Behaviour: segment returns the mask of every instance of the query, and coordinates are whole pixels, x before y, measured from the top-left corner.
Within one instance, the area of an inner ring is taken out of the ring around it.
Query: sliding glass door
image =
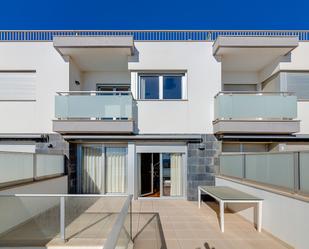
[[[103,182],[104,176],[103,168],[104,166],[104,160],[102,147],[90,147],[86,146],[82,148],[82,184],[81,182],[82,189],[82,193],[89,194],[95,193],[99,193],[103,192],[104,188],[104,180]]]
[[[127,151],[126,153],[126,148],[117,148],[107,147],[106,150],[106,161],[105,159],[106,165],[105,169],[106,175],[106,192],[109,193],[125,193],[126,191],[126,182],[127,168],[126,157]]]
[[[183,186],[184,166],[183,162],[184,154],[182,153],[139,153],[138,159],[139,161],[139,197],[179,197],[183,196],[183,192],[184,184]]]
[[[91,194],[102,193],[100,194],[109,193],[126,193],[127,189],[127,147],[118,147],[103,145],[80,145],[79,151],[78,170],[78,180],[79,192],[84,193]]]

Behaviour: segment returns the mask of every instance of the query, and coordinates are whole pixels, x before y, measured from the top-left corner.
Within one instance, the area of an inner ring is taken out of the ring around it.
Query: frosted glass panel
[[[83,95],[70,95],[68,96],[55,96],[55,114],[56,118],[97,118],[120,119],[132,119],[132,95],[95,95],[91,96]]]
[[[59,217],[60,213],[60,197],[27,197],[1,196],[0,198],[0,243],[0,247],[9,248],[22,248],[29,247],[43,248],[42,244],[45,242],[55,238],[59,238],[60,226],[60,221]]]
[[[223,175],[236,177],[241,178],[243,177],[243,155],[221,155],[220,158],[220,173]]]
[[[294,153],[281,153],[276,154],[270,153],[272,154],[258,154],[246,155],[246,179],[247,179],[263,183],[270,184],[286,188],[293,189],[294,187]]]
[[[261,118],[266,119],[277,118],[279,119],[284,118],[288,118],[292,119],[297,117],[297,100],[296,96],[271,95],[267,94],[266,95],[256,94],[234,94],[230,94],[220,95],[215,98],[215,119],[250,119]]]
[[[309,153],[307,152],[300,152],[300,189],[303,192],[309,193]]]
[[[21,180],[30,179],[34,177],[33,172],[33,154],[23,153],[13,153],[1,152],[0,155],[0,184],[6,183],[9,182]]]
[[[49,176],[47,175],[63,174],[64,172],[64,156],[62,155],[53,155],[41,154],[37,154],[36,157],[36,168],[37,172],[36,173],[36,177]]]

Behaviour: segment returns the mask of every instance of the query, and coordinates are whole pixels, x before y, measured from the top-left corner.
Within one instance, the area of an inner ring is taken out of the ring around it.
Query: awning
[[[309,135],[305,134],[289,135],[240,135],[234,134],[236,135],[232,135],[228,134],[230,135],[224,135],[217,137],[221,140],[226,141],[277,141],[275,142],[282,141],[300,141],[298,142],[305,141],[309,142]]]
[[[112,141],[119,140],[128,140],[132,141],[141,140],[151,140],[156,141],[160,140],[160,141],[164,140],[173,141],[201,141],[202,138],[201,135],[195,134],[174,134],[154,135],[156,134],[150,135],[146,134],[144,135],[112,135],[114,136],[108,135],[64,135],[63,137],[64,139],[69,141],[86,140],[114,140]]]

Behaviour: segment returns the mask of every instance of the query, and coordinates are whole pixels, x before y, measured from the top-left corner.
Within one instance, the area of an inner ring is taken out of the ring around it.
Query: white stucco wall
[[[309,242],[308,234],[309,226],[309,203],[273,193],[259,189],[237,183],[216,177],[216,186],[228,186],[264,199],[263,206],[262,228],[275,236],[281,240],[298,249],[307,249]],[[230,209],[238,210],[238,213],[253,223],[253,206],[247,209],[241,210],[242,209],[240,205],[232,204],[234,205],[229,204]]]
[[[225,84],[258,84],[259,82],[258,77],[258,73],[254,71],[237,71],[239,72],[231,71],[222,71],[222,83]]]
[[[79,68],[74,61],[75,60],[69,59],[69,90],[72,91],[81,91],[81,87],[83,83],[83,74]],[[79,85],[74,82],[77,81],[80,83]]]
[[[137,101],[138,115],[138,133],[212,133],[213,109],[214,96],[221,88],[221,65],[212,55],[212,43],[208,42],[135,42],[135,46],[137,50],[137,56],[129,60],[129,69],[133,72],[144,72],[148,70],[154,71],[172,71],[178,70],[187,72],[187,93],[188,99],[183,101],[160,101],[156,100],[152,101]],[[136,98],[137,89],[136,86],[137,82],[132,79],[132,90]]]
[[[0,71],[9,70],[21,71],[22,70],[36,70],[36,101],[0,101],[1,128],[1,133],[47,133],[52,131],[52,123],[51,121],[54,117],[54,97],[56,91],[69,91],[69,63],[66,63],[54,48],[52,42],[0,42]]]
[[[301,121],[300,124],[300,134],[309,134],[309,102],[307,101],[298,101],[297,107],[298,107],[297,113],[298,111],[298,117],[297,119]]]
[[[257,83],[257,77],[257,72],[221,72],[221,64],[212,56],[212,42],[147,42],[135,41],[136,55],[128,58],[128,70],[120,69],[113,71],[81,71],[71,58],[64,60],[54,48],[52,42],[0,42],[0,71],[6,70],[35,70],[36,88],[36,101],[0,101],[1,127],[1,133],[47,133],[52,132],[52,121],[54,117],[54,97],[56,91],[81,90],[95,90],[95,83],[131,83],[132,91],[136,98],[137,82],[132,75],[142,72],[158,72],[181,71],[187,73],[187,100],[179,101],[137,101],[137,130],[141,133],[147,134],[152,133],[213,133],[212,125],[214,106],[213,108],[214,95],[221,90],[221,76],[224,83]],[[285,70],[309,70],[309,62],[306,58],[309,53],[309,43],[300,42],[298,47],[292,51],[291,56],[279,64],[275,62],[267,66],[258,73],[259,81],[280,69]],[[302,120],[300,133],[309,134],[309,120],[307,113],[307,103],[299,103],[298,119]],[[75,84],[75,80],[81,81],[79,86]]]
[[[295,49],[291,51],[291,53],[276,60],[268,65],[265,66],[259,73],[259,78],[260,82],[264,81],[272,75],[281,70],[309,70],[309,63],[308,59],[309,49],[309,43],[307,42],[299,42],[299,45]]]
[[[96,89],[96,84],[100,83],[105,84],[130,84],[131,80],[131,77],[129,71],[109,71],[99,72],[87,71],[83,73],[83,82],[82,87],[81,85],[82,90],[89,91],[95,91]]]

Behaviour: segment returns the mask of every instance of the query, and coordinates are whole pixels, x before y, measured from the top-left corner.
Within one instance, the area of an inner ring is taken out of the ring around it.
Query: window
[[[309,98],[309,73],[300,73],[288,72],[287,74],[286,72],[287,90],[289,92],[294,92],[298,99],[303,100],[308,100]]]
[[[297,96],[298,100],[309,100],[309,72],[281,72],[276,75],[277,76],[272,77],[268,80],[263,83],[262,82],[262,87],[263,91],[268,91],[275,92],[279,91],[286,92],[291,92],[295,94]]]
[[[140,79],[140,94],[141,92],[140,98],[143,99],[159,99],[159,76],[141,76]]]
[[[128,84],[97,84],[96,86],[96,90],[99,91],[104,91],[123,92],[130,91],[130,85]]]
[[[163,98],[166,99],[181,99],[182,97],[182,77],[180,76],[163,76]]]
[[[84,193],[93,194],[102,193],[127,193],[127,147],[111,147],[103,145],[83,145],[79,147],[78,157],[80,158],[78,162],[78,186],[79,192]]]
[[[223,143],[222,146],[222,152],[261,152],[267,152],[268,150],[268,144],[266,143]]]
[[[255,84],[224,84],[224,91],[257,91],[257,85]]]
[[[161,99],[170,100],[174,100],[185,99],[186,95],[185,74],[141,74],[139,77],[139,99],[150,99],[157,100]]]

